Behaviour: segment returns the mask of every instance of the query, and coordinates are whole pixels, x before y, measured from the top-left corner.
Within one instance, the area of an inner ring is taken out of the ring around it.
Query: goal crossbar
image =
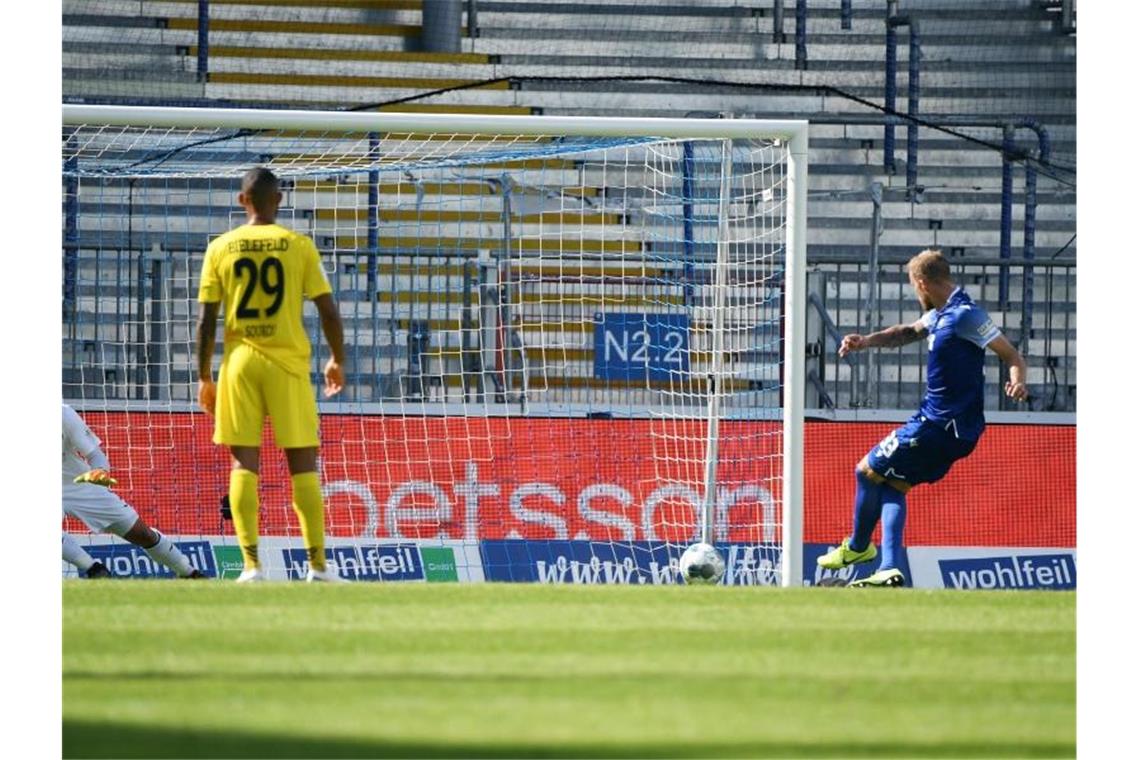
[[[99,124],[118,126],[142,125],[177,128],[193,127],[251,129],[403,132],[465,134],[604,136],[653,136],[667,138],[776,138],[788,141],[793,153],[806,153],[808,121],[798,120],[714,119],[543,116],[466,114],[435,114],[384,112],[361,112],[160,107],[65,104],[62,108],[64,125]]]

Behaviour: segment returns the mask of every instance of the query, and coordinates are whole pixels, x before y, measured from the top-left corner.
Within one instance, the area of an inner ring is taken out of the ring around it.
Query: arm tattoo
[[[921,340],[923,334],[912,325],[898,325],[886,329],[874,335],[874,346],[888,348],[900,347]]]

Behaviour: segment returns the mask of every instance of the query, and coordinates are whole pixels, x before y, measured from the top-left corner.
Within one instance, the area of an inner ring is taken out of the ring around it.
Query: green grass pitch
[[[516,585],[357,584],[344,586],[156,581],[66,581],[63,590],[63,740],[65,757],[695,757],[1059,757],[1076,755],[1076,599],[1068,592],[936,592],[905,590],[595,587]]]

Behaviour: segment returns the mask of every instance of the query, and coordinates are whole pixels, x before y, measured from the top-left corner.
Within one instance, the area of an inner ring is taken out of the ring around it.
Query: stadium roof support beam
[[[796,0],[796,21],[795,44],[795,68],[798,70],[807,70],[807,49],[806,40],[807,18],[807,0]]]
[[[912,200],[921,199],[917,182],[918,146],[918,125],[915,120],[918,116],[920,95],[919,84],[921,52],[919,23],[917,19],[897,15],[897,0],[889,0],[886,22],[886,37],[884,107],[891,112],[895,111],[897,84],[897,38],[896,27],[909,26],[908,79],[908,105],[906,186],[908,198]],[[894,167],[894,130],[898,118],[888,115],[884,135],[884,170],[891,174]]]
[[[1015,132],[1020,128],[1033,130],[1038,139],[1038,163],[1047,164],[1051,151],[1051,140],[1047,129],[1034,119],[1026,118],[1003,124],[1003,164],[1002,175],[1000,245],[999,254],[1004,263],[1012,257],[1012,165],[1015,158]],[[1033,260],[1037,257],[1035,252],[1037,167],[1031,162],[1026,162],[1025,177],[1023,235],[1023,248],[1022,253],[1024,261],[1021,323],[1018,343],[1022,345],[1031,334],[1033,314],[1034,282]],[[1003,263],[999,275],[999,302],[1003,309],[1008,307],[1010,279],[1008,264]]]

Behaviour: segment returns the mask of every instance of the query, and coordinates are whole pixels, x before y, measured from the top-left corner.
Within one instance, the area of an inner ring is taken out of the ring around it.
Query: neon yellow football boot
[[[870,561],[876,559],[877,551],[873,543],[869,543],[866,549],[860,552],[849,549],[849,538],[844,538],[838,547],[817,558],[817,564],[821,567],[834,570],[842,569],[851,565]]]

